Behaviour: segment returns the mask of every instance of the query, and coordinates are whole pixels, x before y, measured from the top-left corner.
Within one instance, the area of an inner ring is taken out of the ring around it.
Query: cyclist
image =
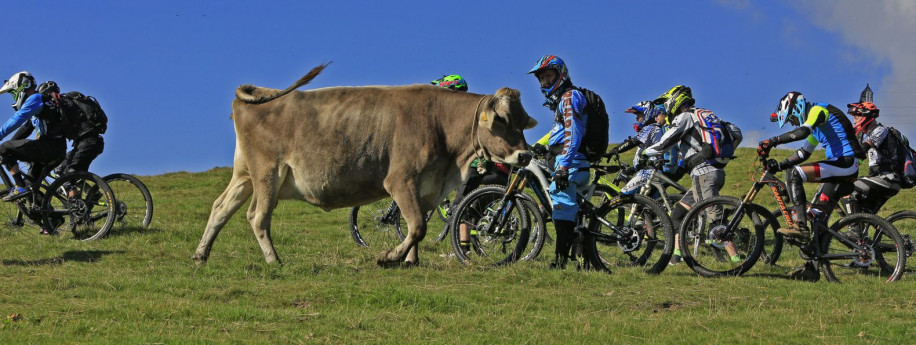
[[[62,175],[74,171],[87,172],[91,163],[104,151],[104,140],[101,134],[96,129],[82,135],[72,142],[72,148],[66,155],[65,159],[53,171],[58,175]],[[52,94],[60,94],[60,87],[53,81],[46,81],[38,86],[38,92],[44,95]],[[72,127],[80,125],[71,123]]]
[[[719,121],[711,111],[695,107],[695,100],[692,96],[692,89],[683,85],[677,85],[652,102],[663,106],[671,124],[671,128],[666,132],[658,142],[643,151],[646,156],[659,156],[675,145],[679,145],[692,182],[691,188],[675,206],[671,213],[671,218],[677,228],[692,206],[705,199],[717,196],[724,184],[726,175],[724,169],[720,166],[711,164],[709,160],[713,155],[711,146],[703,142],[700,130],[700,117],[707,119]],[[737,252],[733,244],[727,242],[725,247],[732,261],[739,261],[743,259]],[[680,248],[676,247],[671,260],[672,265],[681,262]],[[713,219],[720,219],[716,211],[708,215]]]
[[[508,176],[510,169],[506,164],[496,163],[476,159],[470,164],[471,168],[468,177],[457,190],[455,199],[451,205],[458,205],[462,197],[471,191],[483,184],[506,185],[508,182]],[[451,75],[446,75],[430,82],[433,85],[452,90],[465,92],[469,89],[466,80],[456,73]],[[459,235],[460,249],[466,253],[470,251],[470,233],[466,223],[461,222],[459,226]],[[447,255],[454,255],[453,252]]]
[[[861,177],[853,183],[854,191],[850,196],[852,201],[865,212],[876,213],[888,200],[899,192],[901,188],[901,176],[896,172],[895,167],[905,157],[898,157],[898,146],[902,145],[894,135],[890,135],[889,129],[875,120],[879,115],[879,110],[873,102],[848,103],[848,114],[852,116],[855,121],[853,125],[856,136],[863,150],[867,152],[869,167],[868,177]]]
[[[14,101],[12,105],[15,111],[14,115],[0,127],[0,141],[25,123],[27,128],[13,139],[0,144],[0,159],[12,176],[15,184],[3,198],[4,201],[13,201],[28,195],[32,192],[28,184],[23,178],[18,165],[18,161],[25,161],[37,163],[52,164],[60,161],[64,157],[66,150],[66,142],[59,124],[59,115],[48,107],[44,107],[44,101],[41,94],[37,91],[34,77],[27,70],[13,75],[0,88],[0,93],[11,93]],[[32,140],[23,138],[28,136],[33,129],[37,132],[36,138]]]
[[[614,148],[610,149],[606,156],[611,157],[638,147],[633,164],[637,166],[645,149],[659,141],[663,134],[667,129],[667,116],[662,105],[655,105],[650,101],[642,101],[624,111],[635,114],[637,122],[633,126],[638,134],[634,137],[629,137]],[[677,147],[672,147],[664,156],[666,162],[662,172],[669,176],[677,175]],[[636,191],[636,188],[644,185],[651,169],[642,169],[626,185],[622,190],[625,192]]]
[[[555,55],[546,55],[537,61],[533,68],[528,72],[536,77],[540,85],[540,89],[546,99],[544,105],[554,112],[554,125],[549,133],[547,142],[551,147],[560,148],[555,159],[552,180],[549,190],[553,208],[552,217],[557,234],[554,263],[550,264],[552,268],[564,269],[569,258],[571,246],[574,240],[576,223],[578,216],[577,192],[580,187],[587,187],[590,175],[590,164],[585,155],[580,150],[586,129],[587,115],[584,111],[587,102],[582,92],[574,88],[564,61]]]
[[[783,134],[760,142],[757,149],[759,155],[767,155],[771,149],[781,144],[804,140],[803,146],[797,152],[781,162],[770,159],[766,162],[767,168],[771,173],[788,169],[786,180],[790,196],[794,205],[793,220],[794,224],[777,230],[782,234],[797,239],[806,240],[810,235],[807,222],[808,214],[803,182],[823,183],[811,206],[811,213],[818,219],[826,219],[838,199],[852,192],[852,182],[858,175],[858,159],[864,159],[864,155],[855,137],[855,133],[851,124],[842,111],[832,105],[824,103],[809,103],[801,93],[793,91],[788,93],[781,99],[776,111],[771,117],[771,121],[775,120],[781,128],[788,122],[799,127]],[[807,262],[802,268],[790,273],[791,278],[810,280],[820,279],[817,269],[811,262]],[[809,158],[817,144],[824,146],[827,159],[819,162],[800,164]]]

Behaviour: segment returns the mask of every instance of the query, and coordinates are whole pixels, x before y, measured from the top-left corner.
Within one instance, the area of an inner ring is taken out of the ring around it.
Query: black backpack
[[[908,189],[916,185],[916,153],[910,146],[908,139],[896,129],[892,127],[887,127],[896,142],[892,150],[896,150],[893,158],[894,170],[901,176],[901,186]]]
[[[98,102],[94,97],[85,95],[76,91],[73,91],[62,94],[52,94],[52,97],[60,112],[64,135],[68,139],[75,140],[87,135],[92,135],[103,134],[106,132],[108,119]]]
[[[585,135],[578,151],[584,154],[589,161],[594,162],[600,160],[607,150],[609,137],[609,119],[605,104],[599,95],[592,91],[584,88],[575,88],[580,91],[585,96],[587,103],[586,107],[584,111],[587,115],[587,119]]]

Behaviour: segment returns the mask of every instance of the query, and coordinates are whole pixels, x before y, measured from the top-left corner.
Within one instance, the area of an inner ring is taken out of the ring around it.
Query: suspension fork
[[[528,170],[525,168],[521,168],[515,176],[513,176],[507,188],[506,193],[502,196],[495,209],[497,211],[496,218],[492,221],[485,224],[484,229],[479,229],[483,233],[492,233],[491,227],[495,225],[498,227],[496,232],[500,232],[502,229],[501,225],[516,206],[513,200],[514,195],[520,191],[529,182]]]

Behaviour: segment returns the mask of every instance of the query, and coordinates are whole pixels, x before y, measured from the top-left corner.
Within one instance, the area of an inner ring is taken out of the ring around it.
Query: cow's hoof
[[[403,263],[403,267],[406,268],[410,268],[419,266],[419,262],[417,261],[404,261]]]
[[[207,262],[207,258],[208,257],[197,254],[196,254],[191,257],[194,261],[197,266],[201,266],[206,264]]]
[[[391,260],[389,257],[391,250],[387,250],[380,253],[377,257],[377,265],[384,268],[398,268],[401,264],[401,260]]]

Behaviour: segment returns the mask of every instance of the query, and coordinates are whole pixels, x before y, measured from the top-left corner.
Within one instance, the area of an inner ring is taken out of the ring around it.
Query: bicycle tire
[[[116,224],[122,229],[133,227],[148,228],[152,221],[154,209],[153,199],[148,189],[143,182],[131,174],[117,173],[103,176],[103,180],[108,184],[112,191],[115,199]]]
[[[916,211],[905,210],[896,212],[885,218],[898,232],[902,238],[905,244],[906,256],[909,257],[916,251]]]
[[[45,193],[40,211],[43,215],[43,227],[47,229],[55,229],[59,234],[68,233],[72,238],[84,241],[93,241],[104,237],[113,226],[116,218],[114,194],[106,182],[100,176],[87,172],[73,172],[60,177],[48,186]],[[101,220],[101,226],[95,225]],[[71,198],[70,193],[76,194]]]
[[[402,242],[406,236],[401,230],[400,223],[405,221],[401,215],[396,203],[390,197],[367,204],[351,208],[348,220],[351,236],[355,244],[359,246],[366,247],[376,246],[379,248],[390,248],[397,244]],[[391,214],[387,214],[390,210]]]
[[[584,240],[584,252],[591,266],[600,271],[612,271],[608,266],[646,266],[646,273],[659,274],[667,267],[674,249],[674,233],[670,218],[655,200],[641,195],[632,195],[614,199],[607,209],[599,214],[592,215],[588,221],[588,228]],[[614,241],[610,240],[611,236],[620,237],[607,225],[612,225],[622,231],[628,231],[630,235],[624,239]]]
[[[764,234],[768,222],[762,213],[769,214],[769,210],[746,206],[740,216],[734,213],[741,204],[741,200],[727,196],[717,196],[695,204],[685,217],[679,232],[679,246],[683,260],[695,273],[703,277],[739,276],[748,271],[758,260],[763,250]],[[740,217],[737,230],[728,230],[728,224],[736,216]],[[710,212],[720,213],[718,219],[706,220],[707,217],[718,218],[714,215],[710,216]],[[735,250],[735,254],[729,253],[729,249]]]
[[[530,226],[528,243],[525,254],[521,257],[520,261],[534,261],[538,257],[542,250],[547,236],[546,233],[546,222],[541,213],[539,208],[534,200],[525,194],[524,205],[528,213]]]
[[[868,275],[876,276],[887,284],[900,279],[905,271],[906,258],[905,245],[900,234],[888,221],[873,214],[859,213],[854,213],[840,219],[829,227],[836,235],[823,231],[820,243],[822,255],[833,255],[839,257],[833,260],[820,258],[817,262],[828,281],[838,283],[842,282],[841,275],[844,279],[851,276]],[[856,255],[849,251],[850,247],[840,239],[850,240],[864,246],[867,250]],[[865,233],[860,242],[847,235],[846,227]],[[836,264],[832,261],[843,261],[843,264]],[[846,257],[845,253],[851,254]]]
[[[465,197],[453,212],[451,222],[451,241],[453,249],[459,261],[466,265],[491,266],[499,266],[511,264],[522,257],[530,234],[529,221],[523,194],[516,194],[500,209],[493,208],[506,194],[506,188],[491,186],[476,189]],[[460,232],[460,227],[462,223],[468,226],[470,234],[470,252],[465,252],[461,249]],[[501,220],[505,223],[498,225],[493,232],[479,233],[485,229],[495,229],[487,226],[501,213],[508,215]]]

